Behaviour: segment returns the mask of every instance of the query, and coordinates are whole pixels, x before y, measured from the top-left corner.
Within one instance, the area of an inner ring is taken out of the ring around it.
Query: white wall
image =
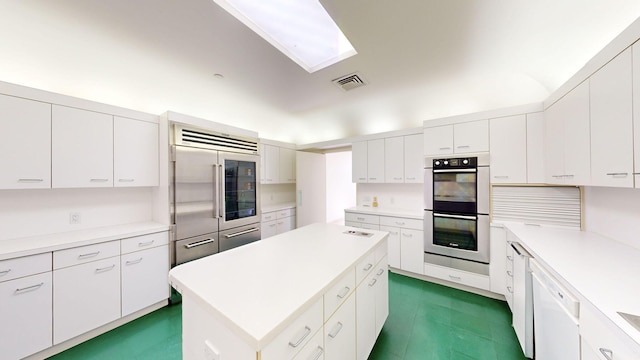
[[[0,240],[40,235],[137,222],[151,221],[153,212],[152,207],[152,188],[101,188],[97,189],[52,189],[30,190],[0,190]],[[76,212],[81,214],[80,224],[70,225],[69,220],[70,212]]]
[[[293,203],[296,201],[295,194],[296,184],[260,184],[261,198],[261,207],[263,207],[285,203]]]
[[[585,215],[585,227],[587,231],[594,232],[607,237],[620,241],[640,249],[640,190],[615,188],[597,187],[585,187],[584,195]]]
[[[379,207],[413,210],[424,210],[423,200],[424,184],[358,184],[356,201],[358,206],[367,205],[372,206],[373,196],[377,197]]]
[[[326,192],[327,196],[326,211],[326,219],[328,223],[335,223],[344,224],[344,209],[356,206],[356,184],[352,183],[352,151],[325,153],[326,165]]]

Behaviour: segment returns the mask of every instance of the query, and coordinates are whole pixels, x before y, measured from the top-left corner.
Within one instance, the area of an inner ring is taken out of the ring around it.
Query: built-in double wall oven
[[[425,185],[424,198],[425,210],[424,215],[425,253],[486,264],[489,264],[489,154],[478,154],[473,156],[457,157],[425,157]]]

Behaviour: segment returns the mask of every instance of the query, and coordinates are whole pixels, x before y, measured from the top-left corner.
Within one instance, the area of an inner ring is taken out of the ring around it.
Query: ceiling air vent
[[[332,80],[333,83],[344,91],[348,91],[353,89],[359,87],[366,85],[367,83],[358,72],[352,74],[341,77],[337,79]]]

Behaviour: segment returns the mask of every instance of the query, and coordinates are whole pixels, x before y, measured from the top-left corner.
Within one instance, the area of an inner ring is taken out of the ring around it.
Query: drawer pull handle
[[[362,269],[365,271],[369,271],[373,266],[373,264],[369,263]]]
[[[403,237],[412,237],[412,234],[402,233]]]
[[[358,217],[357,216],[357,220],[362,221],[366,220],[364,219],[366,218]]]
[[[341,330],[343,328],[343,324],[340,322],[338,322],[334,327],[330,333],[327,335],[331,338],[335,338]]]
[[[303,330],[301,335],[297,341],[293,341],[293,340],[289,342],[289,346],[295,348],[301,344],[307,336],[311,333],[311,329],[307,326],[305,326],[304,330]]]
[[[607,360],[612,360],[613,358],[613,351],[609,349],[603,348],[599,348],[599,350],[602,354]]]
[[[376,274],[378,276],[382,275],[384,273],[384,269],[381,268],[381,270],[380,268]]]
[[[19,288],[15,290],[15,293],[16,295],[31,291],[36,290],[43,286],[44,284],[42,281],[41,283],[31,286],[23,288]]]
[[[337,295],[337,297],[341,299],[345,297],[350,291],[350,288],[347,286],[345,286]]]
[[[101,253],[99,251],[91,253],[83,254],[78,255],[78,259],[80,259],[80,260],[96,256]]]
[[[513,275],[512,271],[507,271],[508,276],[513,277]]]
[[[407,177],[407,180],[414,180],[417,178],[413,177]]]
[[[140,263],[140,262],[144,259],[141,257],[135,260],[127,261],[126,261],[125,265],[132,265]]]
[[[90,179],[90,182],[106,182],[110,179],[100,178],[94,178]]]
[[[400,177],[395,177],[392,179],[397,180],[402,180],[402,178]]]
[[[128,178],[130,179],[120,179],[117,181],[122,182],[134,182],[134,179]]]
[[[109,271],[115,268],[115,264],[113,264],[113,265],[102,268],[99,268],[95,270],[96,273],[100,273],[104,272]]]
[[[616,177],[616,176],[621,177],[625,177],[629,174],[625,172],[615,172],[613,173],[606,173],[607,176],[611,176]]]
[[[468,148],[470,148],[470,146],[468,145],[461,145],[456,147],[459,149]]]
[[[8,274],[11,270],[12,269],[7,269],[9,270],[0,271],[0,276],[4,276]]]
[[[513,257],[508,255],[507,258],[508,260],[512,261],[513,259]]]
[[[144,242],[139,242],[138,245],[139,247],[143,247],[151,245],[156,241],[154,240],[150,240],[152,241]]]
[[[439,150],[449,150],[452,148],[450,147],[440,147]]]
[[[400,225],[404,225],[405,223],[406,222],[402,222],[396,221],[395,224]]]
[[[369,180],[375,180],[378,178],[374,177],[370,177]]]
[[[311,360],[317,360],[321,357],[324,352],[323,348],[320,346],[318,346],[308,359]]]
[[[511,286],[507,286],[507,290],[511,293],[513,293],[512,287]]]
[[[212,243],[216,240],[214,239],[207,239],[205,240],[196,242],[188,244],[185,245],[185,248],[189,249],[207,244]]]
[[[372,287],[373,286],[374,286],[377,281],[378,280],[374,278],[369,282],[368,286]]]
[[[460,281],[462,280],[460,276],[457,276],[449,275],[449,279],[450,278],[453,280]]]
[[[495,175],[494,178],[499,179],[507,179],[510,177],[507,175]]]
[[[22,178],[18,179],[18,182],[23,183],[44,182],[43,181],[45,180],[38,178]]]

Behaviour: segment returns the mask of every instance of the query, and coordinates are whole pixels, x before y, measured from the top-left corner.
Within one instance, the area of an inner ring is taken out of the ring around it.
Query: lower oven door
[[[425,252],[484,263],[489,263],[489,215],[458,215],[454,214],[438,213],[430,211],[425,211],[424,218]]]
[[[218,253],[219,247],[218,232],[212,233],[175,241],[174,253],[173,257],[174,261],[172,265],[174,266],[193,260],[210,255]]]

